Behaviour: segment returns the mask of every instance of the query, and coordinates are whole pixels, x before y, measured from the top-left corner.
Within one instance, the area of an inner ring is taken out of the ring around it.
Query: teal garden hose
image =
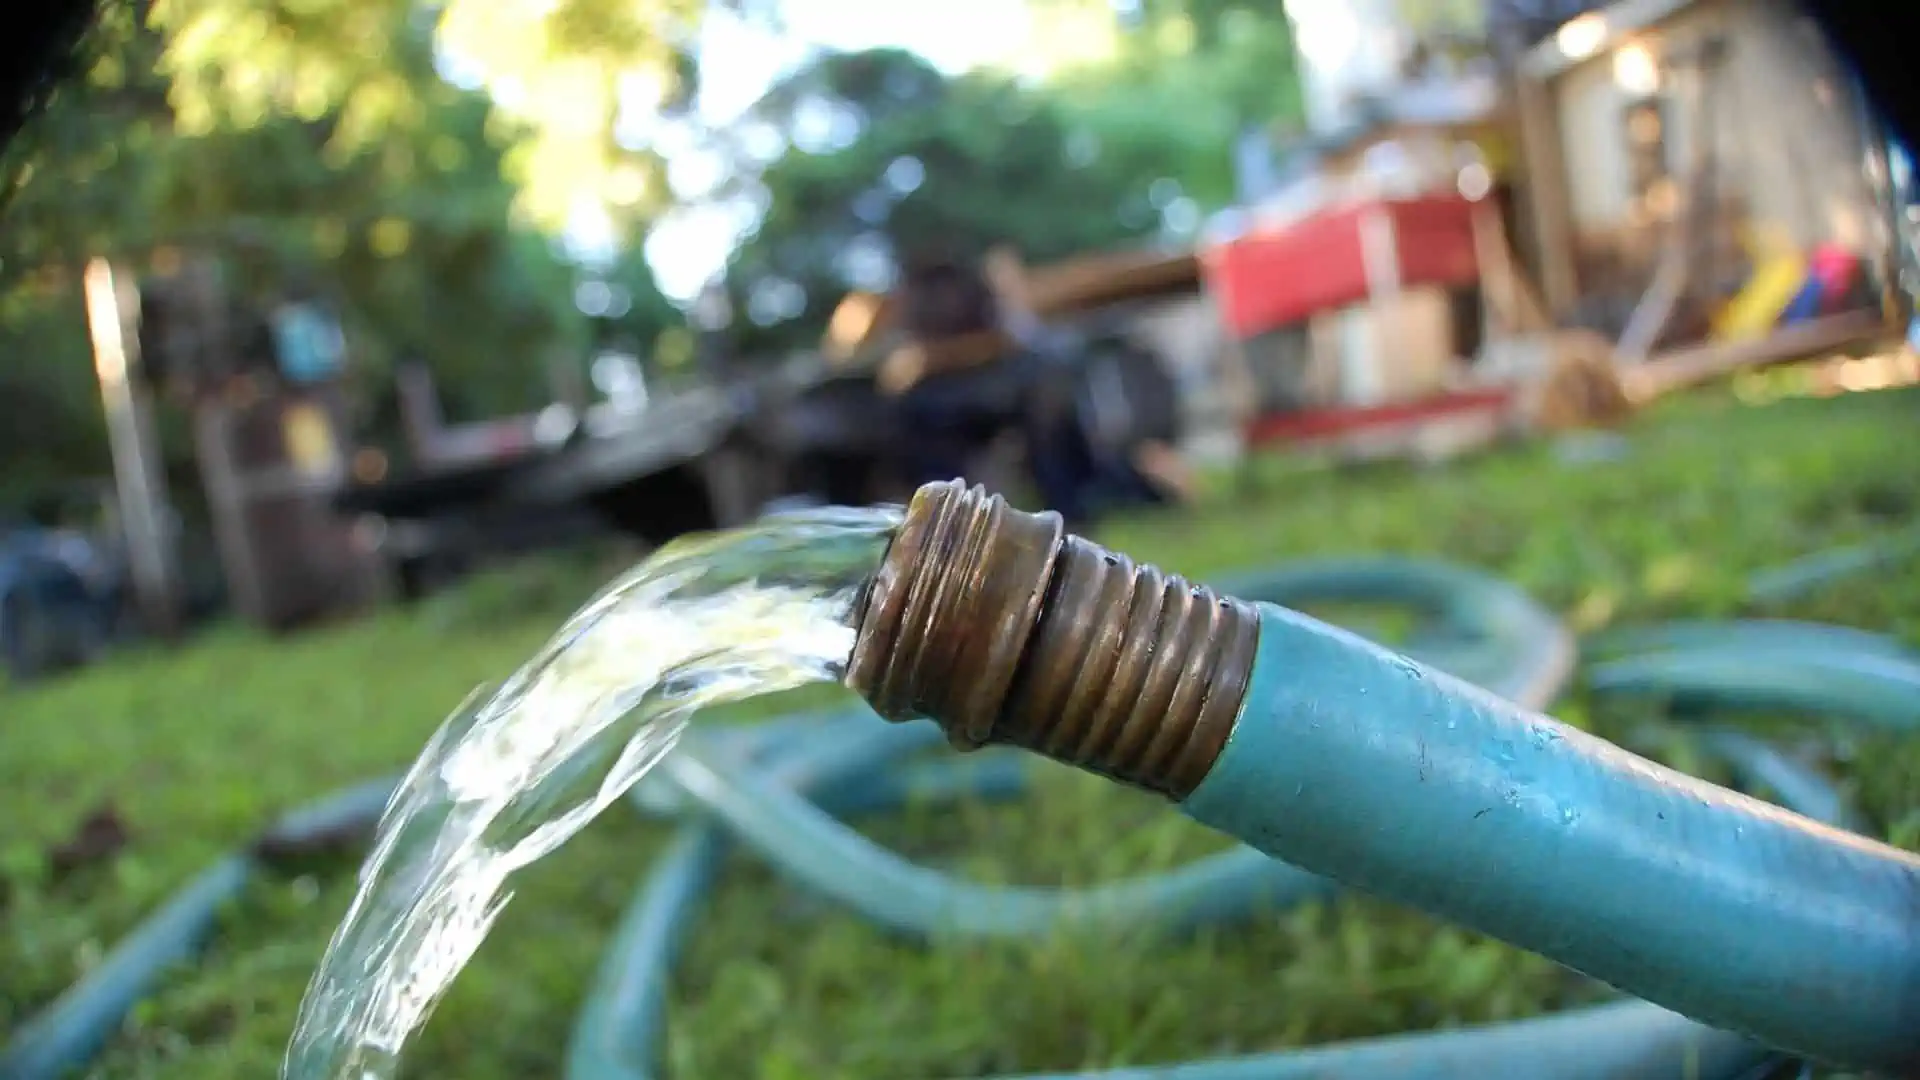
[[[1675,624],[1614,633],[1586,644],[1602,660],[1583,674],[1597,697],[1670,703],[1703,747],[1804,818],[1671,772],[1538,715],[1574,677],[1575,646],[1565,627],[1515,587],[1466,569],[1415,560],[1358,560],[1292,566],[1199,590],[1068,537],[1006,553],[1049,523],[945,486],[908,515],[944,510],[949,531],[984,525],[1003,555],[1048,577],[986,574],[972,591],[941,592],[945,577],[892,580],[894,593],[920,604],[918,622],[866,621],[849,681],[889,716],[922,710],[940,723],[882,724],[865,710],[798,715],[749,728],[698,730],[630,796],[639,811],[683,822],[616,931],[568,1046],[569,1080],[637,1080],[657,1076],[673,960],[730,848],[741,848],[893,933],[922,938],[1034,936],[1070,928],[1182,931],[1254,918],[1352,886],[1413,904],[1535,950],[1641,997],[1521,1022],[1108,1072],[1106,1077],[1204,1080],[1696,1077],[1709,1080],[1785,1075],[1794,1054],[1860,1068],[1920,1067],[1920,860],[1807,819],[1846,824],[1844,801],[1814,769],[1758,739],[1710,724],[1729,710],[1798,712],[1904,732],[1920,726],[1920,658],[1887,639],[1843,628],[1783,621]],[[928,761],[917,756],[944,741],[1015,744],[1169,794],[1191,816],[1250,843],[1169,874],[1079,891],[983,887],[904,861],[844,823],[913,800],[1018,796],[1029,757],[1004,749]],[[187,887],[0,1052],[0,1080],[49,1080],[85,1063],[165,966],[186,958],[254,868],[376,820],[392,782],[373,782],[294,815]],[[946,666],[899,663],[954,610],[980,616],[1025,589],[1027,615],[1072,615],[1032,634],[986,635],[1007,648],[960,650]],[[1289,610],[1341,601],[1397,602],[1427,616],[1398,654]],[[1107,726],[1077,684],[1044,675],[1094,669],[1103,655],[1135,705]],[[993,555],[993,545],[941,545],[935,528],[919,537],[946,576]],[[1178,733],[1215,739],[1209,761],[1154,726],[1154,712],[1193,721]],[[1128,625],[1160,628],[1159,649],[1129,653]],[[928,679],[985,669],[1011,675],[950,686]],[[1052,703],[1038,719],[1001,711],[1007,701]],[[868,611],[881,610],[890,584],[884,569]]]
[[[1565,655],[1545,621],[1501,586],[1427,588],[1403,570],[1409,594],[1459,621],[1435,638],[1457,671],[1477,646],[1520,658],[1514,701],[1297,612],[1300,575],[1236,584],[1237,596],[1188,583],[1064,533],[1053,515],[1028,515],[956,482],[918,492],[866,598],[848,680],[888,718],[933,717],[959,746],[1013,745],[1171,798],[1191,816],[1277,860],[1519,945],[1629,993],[1756,1042],[1831,1064],[1905,1074],[1920,1071],[1920,857],[1673,771],[1536,712]],[[1860,649],[1842,633],[1780,627],[1743,630],[1740,650],[1681,629],[1666,653],[1613,658],[1593,690],[1660,694],[1695,717],[1721,706],[1826,713],[1911,729],[1920,698],[1913,662],[1888,646]],[[1328,582],[1369,583],[1364,567],[1308,575]]]

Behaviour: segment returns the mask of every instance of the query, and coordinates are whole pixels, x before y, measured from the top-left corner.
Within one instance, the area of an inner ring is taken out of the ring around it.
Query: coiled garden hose
[[[1427,785],[1472,792],[1532,750],[1533,716],[1432,669],[1446,670],[1526,708],[1544,708],[1573,676],[1574,646],[1564,626],[1513,586],[1467,569],[1416,560],[1360,560],[1300,565],[1234,579],[1215,594],[1083,544],[1057,560],[1042,601],[1065,615],[1038,661],[998,689],[1089,724],[1069,734],[998,714],[993,703],[928,721],[884,725],[864,709],[799,715],[745,728],[698,730],[630,796],[639,811],[683,822],[620,924],[575,1027],[566,1058],[569,1080],[639,1080],[657,1075],[673,962],[730,847],[740,847],[892,932],[921,938],[1030,936],[1067,930],[1154,929],[1173,934],[1331,895],[1334,881],[1242,847],[1168,874],[1081,891],[979,886],[905,861],[843,823],[915,800],[1016,797],[1031,758],[1004,750],[923,762],[913,756],[942,742],[1013,742],[1170,793],[1193,815],[1263,841],[1267,830],[1303,829],[1265,846],[1310,849],[1381,805]],[[1537,766],[1515,807],[1498,795],[1486,818],[1506,839],[1470,847],[1451,875],[1458,889],[1428,906],[1517,919],[1537,932],[1526,943],[1557,959],[1582,946],[1582,931],[1554,914],[1594,904],[1578,888],[1630,907],[1649,881],[1708,893],[1654,896],[1661,919],[1588,970],[1614,975],[1622,956],[1681,984],[1716,992],[1728,981],[1707,968],[1793,977],[1791,984],[1755,983],[1739,1001],[1688,1001],[1701,1016],[1767,1017],[1769,995],[1828,997],[1819,1022],[1838,1026],[1810,1049],[1842,1065],[1897,1068],[1920,1056],[1920,993],[1920,890],[1912,862],[1861,839],[1753,808],[1722,817],[1723,792],[1645,770],[1645,802],[1619,803],[1606,770]],[[1705,724],[1734,708],[1799,712],[1907,732],[1920,724],[1920,658],[1889,639],[1828,625],[1773,621],[1677,624],[1612,633],[1588,644],[1604,660],[1587,675],[1596,696],[1667,702],[1738,776],[1810,817],[1843,824],[1844,801],[1817,770],[1751,736]],[[1629,1077],[1731,1080],[1777,1075],[1790,1058],[1761,1041],[1697,1023],[1651,1003],[1627,999],[1522,1022],[1094,1074],[1140,1080],[1445,1080],[1507,1076],[1576,1080]],[[86,1063],[167,966],[187,958],[252,872],[289,851],[375,823],[393,782],[375,781],[295,814],[188,886],[0,1052],[2,1080],[50,1080]],[[1125,633],[1098,634],[1103,610],[1174,629],[1170,647],[1121,671],[1136,708],[1123,709],[1062,680],[1102,649],[1125,657]],[[1152,746],[1151,711],[1184,716],[1203,735],[1223,707],[1196,678],[1237,657],[1248,663],[1211,768],[1183,771],[1177,744]],[[1275,607],[1349,601],[1398,603],[1426,616],[1397,655]],[[1359,845],[1360,854],[1308,850],[1317,860],[1386,877],[1389,895],[1433,884],[1418,873],[1395,881],[1382,858],[1423,855]],[[1802,971],[1764,972],[1747,961],[1766,933],[1801,934],[1770,957],[1833,948]],[[849,677],[886,712],[900,704],[871,689],[888,665],[869,648]],[[1669,844],[1638,849],[1635,812],[1674,813]],[[1812,845],[1764,846],[1735,830],[1789,829]],[[1251,612],[1259,622],[1248,642],[1222,630],[1227,617]],[[1825,915],[1796,906],[1837,892],[1859,899]],[[1314,740],[1272,747],[1277,715]],[[1426,719],[1434,739],[1424,748],[1405,742],[1406,723]],[[971,657],[1012,665],[1021,649]],[[1850,927],[1858,940],[1831,940],[1820,932]],[[1372,762],[1379,777],[1340,770]]]

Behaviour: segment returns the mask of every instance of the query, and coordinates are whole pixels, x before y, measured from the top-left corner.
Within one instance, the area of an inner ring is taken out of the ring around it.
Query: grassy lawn
[[[1528,1014],[1590,998],[1592,989],[1545,962],[1381,904],[1352,900],[1278,917],[1256,930],[1168,949],[1122,941],[1060,941],[924,950],[889,939],[792,891],[741,858],[683,962],[671,1022],[669,1076],[687,1078],[938,1077],[1149,1062]],[[275,644],[230,631],[173,655],[140,656],[0,702],[0,1031],[32,1014],[189,875],[282,809],[351,781],[404,767],[445,713],[476,684],[502,676],[527,655],[589,582],[527,591],[478,588],[455,602]],[[1629,456],[1613,463],[1562,465],[1545,446],[1447,468],[1288,477],[1254,497],[1112,524],[1103,541],[1196,576],[1299,555],[1377,551],[1434,553],[1504,572],[1583,624],[1739,611],[1743,576],[1796,555],[1920,521],[1920,472],[1912,455],[1920,394],[1903,392],[1747,408],[1713,395],[1669,405],[1633,427]],[[496,932],[419,1039],[408,1075],[479,1080],[557,1076],[570,1023],[610,930],[666,832],[618,810],[527,876]],[[351,865],[256,886],[197,969],[181,971],[135,1015],[91,1076],[217,1079],[273,1075],[307,977],[351,893]],[[969,806],[885,824],[876,834],[925,858],[991,880],[1078,884],[1170,865],[1221,843],[1164,808],[1092,780],[1060,774],[1034,800],[1008,808]],[[1892,631],[1920,644],[1920,564],[1846,583],[1782,613]],[[1911,846],[1920,840],[1920,747],[1856,745],[1850,782],[1877,828]],[[49,856],[91,813],[111,809],[132,835],[114,858],[57,875]],[[1576,695],[1563,712],[1606,732]]]

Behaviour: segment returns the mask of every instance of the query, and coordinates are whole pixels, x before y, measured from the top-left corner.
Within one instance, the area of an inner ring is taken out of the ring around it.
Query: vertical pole
[[[430,467],[439,461],[446,427],[440,401],[431,371],[422,361],[404,361],[395,375],[403,429],[416,464],[422,467]]]
[[[1394,343],[1395,331],[1405,318],[1404,285],[1398,238],[1390,202],[1383,201],[1365,210],[1356,225],[1367,294],[1363,303],[1338,311],[1345,332],[1342,342],[1344,396],[1346,403],[1364,406],[1378,405],[1392,394],[1399,372],[1400,357]]]
[[[1513,72],[1513,86],[1526,181],[1528,210],[1540,284],[1550,313],[1563,313],[1571,309],[1578,300],[1578,275],[1574,264],[1570,198],[1565,170],[1564,152],[1554,96],[1544,78],[1521,68]]]
[[[1896,137],[1880,118],[1859,80],[1846,78],[1853,113],[1858,121],[1862,144],[1861,168],[1882,217],[1876,243],[1870,258],[1880,284],[1880,308],[1890,323],[1904,328],[1914,315],[1911,255],[1915,227],[1907,204],[1913,178],[1895,176]]]
[[[197,454],[218,552],[233,608],[244,618],[264,625],[268,621],[260,554],[248,525],[246,495],[236,459],[237,406],[225,395],[205,395],[195,403],[193,420]]]
[[[111,451],[120,513],[140,612],[149,631],[167,637],[178,631],[178,590],[171,521],[167,520],[167,497],[150,398],[135,376],[139,362],[137,337],[138,293],[130,276],[116,273],[106,258],[95,257],[85,269],[84,286],[89,326]]]

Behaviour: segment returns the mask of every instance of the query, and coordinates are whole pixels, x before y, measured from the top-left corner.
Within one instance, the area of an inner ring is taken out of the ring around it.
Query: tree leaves
[[[1300,109],[1288,24],[1267,6],[1221,0],[1166,0],[1148,5],[1131,31],[1117,22],[1107,0],[1034,0],[1042,52],[1059,48],[1043,85],[988,71],[950,80],[912,54],[886,49],[823,56],[779,82],[749,113],[750,123],[775,131],[793,150],[745,176],[722,194],[756,187],[768,211],[729,266],[730,287],[753,324],[737,328],[744,348],[776,350],[812,341],[845,291],[886,287],[872,266],[904,249],[938,246],[960,257],[978,256],[995,243],[1014,242],[1030,260],[1042,262],[1196,226],[1202,210],[1226,205],[1234,193],[1231,147],[1246,126],[1294,118]],[[821,116],[853,118],[852,134],[838,143],[806,137]],[[736,151],[732,159],[744,169],[751,156]]]
[[[64,402],[64,414],[83,419],[94,413],[83,320],[71,317],[79,267],[92,254],[113,254],[139,267],[161,249],[212,254],[228,264],[238,304],[268,305],[290,281],[313,280],[342,312],[358,378],[375,382],[401,356],[423,358],[476,409],[492,412],[539,403],[548,351],[584,348],[589,328],[571,299],[576,271],[558,256],[544,229],[559,210],[552,189],[577,188],[605,164],[623,170],[614,186],[647,194],[655,159],[611,148],[608,114],[593,125],[567,119],[558,142],[540,143],[542,114],[504,114],[483,91],[445,80],[435,17],[410,0],[157,0],[146,23],[131,4],[115,6],[93,37],[89,77],[64,88],[21,143],[12,201],[0,239],[0,330],[18,383]],[[611,17],[640,17],[631,4],[582,0],[554,10],[555,33],[534,53],[506,56],[553,95],[591,84],[614,65],[662,63],[663,46],[612,32]],[[75,458],[70,443],[5,439],[0,452],[17,472],[38,454],[97,469],[97,453]],[[591,35],[590,56],[568,54]],[[628,198],[629,211],[642,212],[645,198]],[[458,5],[440,14],[458,22]]]

